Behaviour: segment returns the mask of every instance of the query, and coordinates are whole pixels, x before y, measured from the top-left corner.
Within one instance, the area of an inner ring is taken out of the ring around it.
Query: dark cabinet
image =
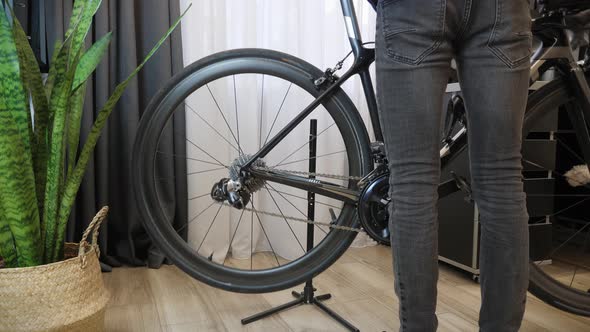
[[[552,115],[539,122],[523,142],[523,175],[524,189],[527,194],[527,208],[530,218],[529,229],[531,258],[541,260],[546,257],[551,249],[552,229],[550,214],[554,211],[554,203],[552,195],[555,191],[555,180],[552,176],[551,170],[555,169],[557,144],[551,132],[557,131],[557,118],[553,118],[557,113],[553,111]],[[480,274],[478,260],[480,233],[480,220],[477,205],[467,199],[464,192],[460,191],[451,195],[441,198],[439,202],[439,259],[444,262],[455,266],[471,273],[476,277]],[[461,155],[449,163],[441,173],[441,181],[452,179],[451,171],[470,180],[468,152],[464,151]]]

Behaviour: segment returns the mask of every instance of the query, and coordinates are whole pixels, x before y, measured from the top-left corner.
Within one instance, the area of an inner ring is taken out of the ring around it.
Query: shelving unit
[[[527,207],[530,218],[529,229],[531,257],[542,262],[551,249],[552,231],[552,224],[549,215],[554,209],[553,194],[555,190],[555,180],[551,171],[555,169],[557,150],[557,143],[552,134],[557,131],[558,119],[550,116],[544,119],[534,128],[523,143],[523,159],[534,160],[536,165],[523,163],[524,189],[527,194]],[[479,275],[479,260],[480,219],[477,205],[467,199],[464,192],[460,191],[439,200],[439,260],[464,270],[472,274],[475,280]],[[451,162],[441,173],[441,181],[451,180],[451,171],[470,180],[468,152],[464,151],[461,155]]]

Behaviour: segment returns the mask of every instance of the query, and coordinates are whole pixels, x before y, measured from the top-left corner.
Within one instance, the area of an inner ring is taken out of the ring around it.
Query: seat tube
[[[358,57],[361,52],[362,44],[362,40],[357,18],[353,2],[353,0],[340,0],[347,32],[349,39],[355,58]]]

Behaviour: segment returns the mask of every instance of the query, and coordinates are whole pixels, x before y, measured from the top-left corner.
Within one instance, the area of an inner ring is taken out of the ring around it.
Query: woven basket
[[[108,207],[103,207],[94,218],[84,233],[80,244],[67,243],[65,247],[66,260],[50,264],[24,268],[10,268],[0,269],[0,331],[102,331],[104,327],[104,313],[106,305],[109,300],[109,295],[104,286],[98,259],[99,251],[97,244],[98,230],[108,211]],[[92,239],[90,244],[86,241],[90,235]]]

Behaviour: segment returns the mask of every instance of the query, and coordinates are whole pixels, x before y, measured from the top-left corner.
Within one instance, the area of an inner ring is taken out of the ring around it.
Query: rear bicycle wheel
[[[523,144],[523,172],[531,225],[530,230],[536,232],[536,236],[531,236],[531,257],[529,291],[543,301],[557,308],[579,315],[590,316],[590,213],[585,211],[590,211],[590,175],[586,176],[587,165],[580,149],[580,140],[572,126],[578,120],[568,108],[575,111],[579,107],[567,89],[567,85],[563,80],[559,79],[551,82],[529,96],[524,125],[524,136],[528,138]],[[542,142],[550,142],[550,148],[545,151],[536,148],[534,153],[526,153],[527,146]],[[547,133],[547,124],[558,123],[557,129],[553,128]],[[547,240],[540,243],[533,242],[542,238]]]
[[[312,250],[306,252],[305,223],[297,222],[296,218],[306,219],[308,191],[250,177],[244,184],[248,193],[245,209],[240,210],[214,200],[211,194],[212,188],[223,179],[238,177],[240,166],[283,127],[296,114],[322,93],[323,89],[316,86],[313,81],[323,75],[322,71],[301,60],[279,52],[256,49],[244,49],[219,53],[198,61],[173,78],[152,100],[141,121],[133,151],[133,185],[139,209],[146,229],[153,241],[175,265],[193,277],[212,286],[231,291],[253,293],[276,291],[296,285],[320,273],[342,255],[354,238],[355,232],[315,225],[315,237]],[[348,188],[356,188],[355,179],[367,173],[371,166],[368,136],[357,110],[343,91],[338,89],[304,120],[267,155],[256,162],[255,166],[304,177],[308,169],[309,119],[316,119],[318,125],[316,167],[319,174],[317,178]],[[178,176],[187,176],[189,220],[181,227],[173,227],[159,183]],[[332,213],[336,214],[335,225],[358,228],[355,206],[316,194],[316,220],[330,222]],[[186,155],[174,155],[163,153],[159,146],[172,138],[165,134],[175,112],[186,112]],[[187,163],[187,174],[167,174],[159,167],[171,158]]]

